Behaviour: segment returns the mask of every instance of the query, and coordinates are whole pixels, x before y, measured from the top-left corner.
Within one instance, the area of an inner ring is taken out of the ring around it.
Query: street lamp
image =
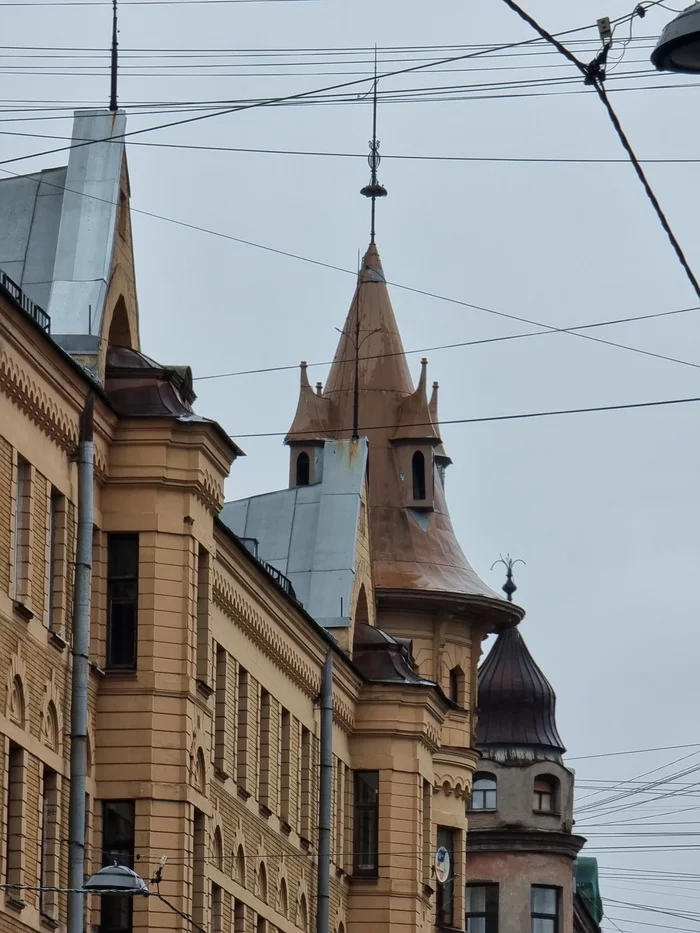
[[[658,70],[690,74],[700,74],[700,2],[696,2],[676,16],[665,28],[651,56],[651,62]]]
[[[135,895],[149,893],[147,884],[136,872],[129,868],[115,863],[104,867],[92,875],[84,884],[84,892],[97,894],[101,893]]]

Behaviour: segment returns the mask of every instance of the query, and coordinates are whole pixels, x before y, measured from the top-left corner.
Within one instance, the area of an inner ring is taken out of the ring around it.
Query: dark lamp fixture
[[[665,28],[651,56],[651,62],[659,70],[687,74],[700,74],[700,2],[696,2],[676,16]]]
[[[102,868],[90,877],[84,884],[84,891],[92,893],[105,892],[115,894],[148,894],[148,888],[144,880],[133,870],[125,866],[114,864]]]

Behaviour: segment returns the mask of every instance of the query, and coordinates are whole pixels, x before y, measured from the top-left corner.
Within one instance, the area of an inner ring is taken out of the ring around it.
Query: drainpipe
[[[320,701],[321,717],[320,738],[321,742],[320,781],[319,822],[318,848],[319,856],[317,898],[317,933],[330,933],[330,899],[331,827],[332,777],[333,773],[332,744],[333,714],[332,710],[333,692],[333,654],[329,649],[323,669]]]
[[[93,432],[94,394],[89,392],[81,418],[78,457],[78,520],[74,596],[72,646],[70,796],[69,809],[69,860],[68,933],[83,933],[85,926],[85,896],[83,892],[85,857],[85,806],[87,758],[89,650],[91,574],[94,513],[94,455]]]

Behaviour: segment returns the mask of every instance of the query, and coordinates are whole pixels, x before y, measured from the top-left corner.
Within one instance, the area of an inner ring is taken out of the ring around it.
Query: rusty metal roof
[[[566,751],[558,732],[556,722],[556,696],[552,687],[532,657],[518,628],[512,628],[501,632],[479,671],[478,686],[478,700],[479,716],[476,746],[487,752],[492,747],[525,747],[542,749],[561,754]]]

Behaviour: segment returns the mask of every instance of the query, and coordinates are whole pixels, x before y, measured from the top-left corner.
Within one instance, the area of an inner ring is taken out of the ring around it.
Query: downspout
[[[94,449],[93,438],[94,394],[89,391],[81,418],[78,455],[78,513],[72,644],[70,795],[69,808],[69,856],[68,933],[83,933],[85,926],[85,896],[83,892],[85,860],[85,806],[87,762],[89,652],[91,575],[94,514]]]
[[[320,701],[321,719],[320,738],[321,742],[318,847],[319,858],[317,890],[317,933],[330,933],[330,889],[331,841],[331,805],[332,801],[333,749],[332,741],[333,719],[333,652],[329,649],[323,669]]]

